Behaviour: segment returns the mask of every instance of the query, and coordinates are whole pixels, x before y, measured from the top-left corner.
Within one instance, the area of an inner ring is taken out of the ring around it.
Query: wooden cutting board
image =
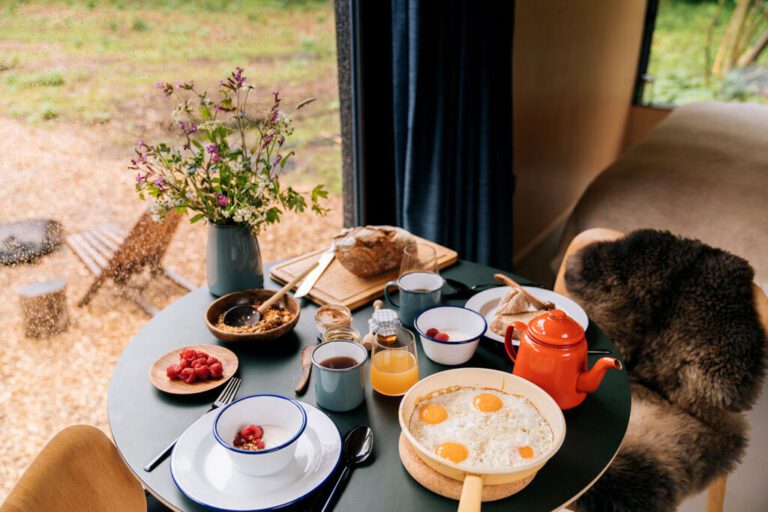
[[[359,277],[346,270],[335,258],[316,283],[308,295],[310,299],[319,304],[343,304],[352,310],[369,303],[383,294],[385,284],[389,281],[396,280],[400,271],[396,268],[389,272],[366,278]],[[285,283],[310,266],[314,266],[325,249],[321,249],[275,265],[270,271],[270,275],[273,279]],[[438,260],[438,264],[441,269],[454,264],[457,260],[457,252],[432,242],[416,237],[418,243],[428,244],[436,249]]]

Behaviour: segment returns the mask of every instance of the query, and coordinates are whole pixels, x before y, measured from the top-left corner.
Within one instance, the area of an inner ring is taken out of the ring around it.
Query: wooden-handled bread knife
[[[329,249],[322,253],[315,268],[307,276],[298,288],[293,297],[297,299],[301,298],[307,295],[320,277],[333,260],[335,256],[335,243],[333,243]]]

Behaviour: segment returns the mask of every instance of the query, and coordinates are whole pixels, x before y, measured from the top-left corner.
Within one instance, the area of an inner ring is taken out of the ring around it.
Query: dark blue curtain
[[[391,0],[392,120],[397,224],[416,234],[456,249],[460,257],[510,269],[512,262],[512,207],[513,195],[512,148],[512,39],[514,20],[514,2],[474,0]]]

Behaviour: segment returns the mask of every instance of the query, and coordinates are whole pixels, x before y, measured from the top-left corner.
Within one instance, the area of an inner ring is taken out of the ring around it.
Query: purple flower
[[[136,152],[138,154],[140,162],[144,163],[147,161],[147,157],[148,153],[147,154],[148,147],[142,138],[137,145]]]
[[[159,176],[153,182],[154,185],[159,188],[163,188],[164,184],[164,180],[163,177]]]
[[[227,206],[229,203],[229,201],[225,194],[219,193],[217,195],[217,204],[220,206]]]
[[[285,137],[282,135],[281,134],[278,138],[278,144],[280,147],[284,144],[285,140]]]
[[[217,147],[215,144],[211,144],[206,147],[206,151],[210,154],[218,153],[217,152]]]
[[[282,160],[282,155],[279,155],[279,153],[275,159],[274,164],[275,166],[279,165]]]
[[[136,178],[137,185],[138,184],[140,184],[144,182],[145,181],[145,177],[144,177],[139,173],[137,173]]]
[[[167,97],[171,96],[174,90],[174,86],[170,83],[166,82],[157,82],[155,86],[157,87],[155,88],[162,90],[164,95]]]
[[[221,158],[219,154],[217,153],[213,155],[211,159],[212,162],[217,163],[221,161]]]
[[[265,144],[269,144],[273,139],[275,137],[271,134],[267,134],[269,135],[264,136],[263,141]]]
[[[198,131],[198,129],[194,122],[191,122],[187,123],[183,121],[179,121],[178,125],[181,130],[184,134],[189,135],[194,133]]]
[[[235,68],[235,73],[233,73],[233,76],[234,80],[238,87],[241,87],[246,80],[246,77],[241,76],[244,70],[244,68],[239,66]]]

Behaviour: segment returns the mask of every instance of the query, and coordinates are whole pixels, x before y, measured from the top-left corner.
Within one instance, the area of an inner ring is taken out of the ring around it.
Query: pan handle
[[[482,477],[468,473],[465,477],[459,504],[458,508],[458,512],[480,512],[481,508],[481,503],[483,484]]]

